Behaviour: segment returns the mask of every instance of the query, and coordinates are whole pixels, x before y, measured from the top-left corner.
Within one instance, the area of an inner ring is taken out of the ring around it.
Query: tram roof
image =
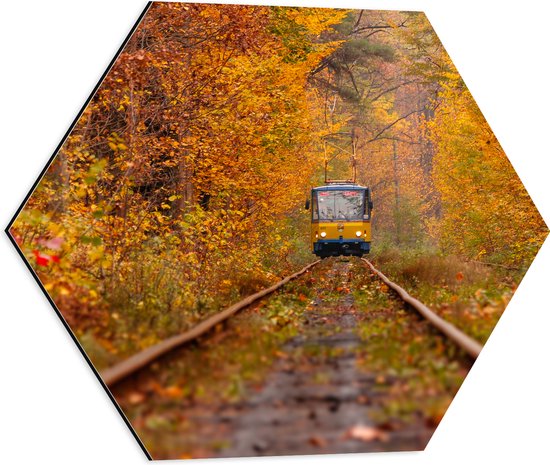
[[[329,184],[327,185],[314,187],[313,190],[318,191],[322,191],[329,190],[327,191],[336,190],[363,190],[367,189],[366,187],[355,184],[349,183],[335,183],[333,184]]]

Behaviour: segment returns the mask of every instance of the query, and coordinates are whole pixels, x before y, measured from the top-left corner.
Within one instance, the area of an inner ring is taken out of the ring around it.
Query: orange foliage
[[[122,351],[132,351],[182,329],[223,303],[254,290],[293,268],[308,255],[297,253],[305,242],[300,231],[308,221],[301,211],[303,199],[320,156],[315,146],[319,108],[307,83],[308,73],[339,44],[320,40],[318,36],[343,18],[347,11],[337,10],[170,3],[154,3],[106,77],[15,224],[12,231],[50,293],[64,315],[70,315],[71,326],[79,335],[88,330],[109,335]],[[80,310],[82,303],[102,311],[91,329],[86,311]]]

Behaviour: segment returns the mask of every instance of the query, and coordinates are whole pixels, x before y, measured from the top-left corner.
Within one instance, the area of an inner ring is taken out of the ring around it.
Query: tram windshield
[[[365,190],[328,190],[326,191],[318,191],[314,194],[313,205],[313,219],[326,220],[349,220],[364,219],[365,209]]]

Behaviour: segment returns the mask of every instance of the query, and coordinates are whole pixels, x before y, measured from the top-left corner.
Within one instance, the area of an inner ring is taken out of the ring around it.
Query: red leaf
[[[37,250],[33,250],[32,252],[35,256],[37,264],[37,265],[42,266],[47,266],[51,258],[47,255],[43,254]]]
[[[45,254],[37,250],[33,250],[32,252],[34,255],[36,259],[37,264],[40,266],[47,266],[51,262],[59,263],[60,261],[60,257],[56,255],[51,256],[47,254]]]

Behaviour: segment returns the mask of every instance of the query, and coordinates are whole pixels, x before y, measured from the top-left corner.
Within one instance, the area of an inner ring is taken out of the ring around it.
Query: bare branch
[[[382,135],[400,121],[407,118],[412,115],[420,113],[424,111],[424,107],[423,109],[414,110],[398,118],[390,124],[385,127],[380,131],[371,139],[366,142],[366,144],[373,142],[380,139]]]
[[[418,80],[414,79],[415,80],[411,80],[403,82],[393,87],[386,89],[371,99],[371,103],[374,102],[380,98],[384,95],[397,89],[405,85],[418,82]]]

